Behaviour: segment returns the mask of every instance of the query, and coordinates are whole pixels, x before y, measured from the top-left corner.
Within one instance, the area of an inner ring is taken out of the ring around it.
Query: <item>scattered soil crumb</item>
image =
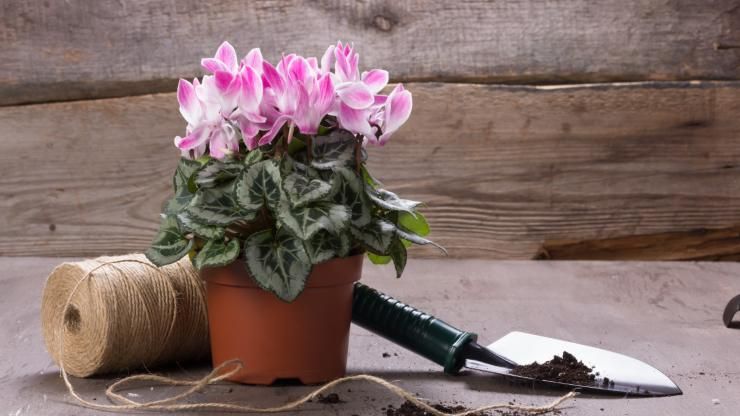
[[[413,403],[407,401],[397,408],[392,405],[388,405],[385,410],[385,416],[431,416],[432,414],[414,405]],[[440,411],[451,414],[460,413],[471,410],[471,409],[461,405],[440,403],[430,405],[434,408]],[[529,413],[513,410],[497,410],[490,412],[478,412],[471,415],[472,416],[522,416],[529,415]],[[556,409],[554,411],[548,414],[560,415],[562,413]]]
[[[330,404],[344,403],[344,401],[340,399],[339,395],[336,393],[331,393],[325,396],[321,394],[317,395],[317,400],[319,403]]]
[[[542,364],[535,362],[531,364],[515,367],[510,374],[542,380],[584,385],[593,385],[596,381],[596,376],[591,369],[565,350],[561,356],[554,356],[553,359]],[[606,378],[602,381],[607,384],[611,382]]]
[[[386,411],[386,416],[431,416],[432,414],[420,408],[408,401],[407,401],[397,408],[392,405],[388,405]],[[450,405],[442,403],[438,403],[430,405],[440,411],[447,413],[460,413],[469,410],[469,409],[461,405]],[[475,416],[488,416],[488,413],[476,413]]]

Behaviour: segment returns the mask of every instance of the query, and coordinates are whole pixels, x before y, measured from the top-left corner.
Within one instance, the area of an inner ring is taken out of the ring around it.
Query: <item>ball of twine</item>
[[[161,268],[154,267],[142,254],[131,254],[126,256],[104,257],[76,262],[64,263],[55,268],[49,277],[44,288],[41,311],[44,340],[48,351],[57,365],[63,362],[65,371],[78,377],[152,367],[163,364],[196,360],[209,354],[208,326],[204,285],[188,258]]]

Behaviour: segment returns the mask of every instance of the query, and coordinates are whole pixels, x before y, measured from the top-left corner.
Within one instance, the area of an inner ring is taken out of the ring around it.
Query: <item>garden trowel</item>
[[[460,330],[432,316],[400,302],[360,283],[355,284],[352,317],[354,323],[443,366],[446,373],[458,373],[462,367],[501,375],[515,380],[531,382],[590,393],[605,393],[635,396],[666,396],[682,394],[681,389],[660,371],[641,361],[618,353],[566,341],[520,332],[511,332],[485,348],[478,344],[476,334]],[[599,375],[593,382],[582,384],[543,380],[511,374],[514,368],[534,363],[543,363],[566,352],[574,356]]]

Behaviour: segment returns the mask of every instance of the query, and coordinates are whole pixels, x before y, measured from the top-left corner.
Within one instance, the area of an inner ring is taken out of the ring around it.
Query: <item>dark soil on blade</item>
[[[554,356],[552,360],[546,362],[541,364],[536,362],[526,365],[514,367],[510,374],[532,378],[537,380],[558,382],[590,386],[596,384],[596,377],[599,373],[594,373],[592,368],[590,368],[571,354],[566,351],[560,356]]]

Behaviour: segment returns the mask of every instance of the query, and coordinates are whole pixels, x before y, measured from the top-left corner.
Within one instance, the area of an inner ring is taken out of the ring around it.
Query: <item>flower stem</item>
[[[362,142],[362,138],[359,134],[355,138],[356,141],[355,146],[355,157],[356,171],[359,175],[360,172],[361,166],[361,154]]]
[[[313,157],[312,146],[313,136],[307,134],[306,138],[306,142],[307,150],[306,148],[307,154],[307,159],[309,165],[312,161]]]

